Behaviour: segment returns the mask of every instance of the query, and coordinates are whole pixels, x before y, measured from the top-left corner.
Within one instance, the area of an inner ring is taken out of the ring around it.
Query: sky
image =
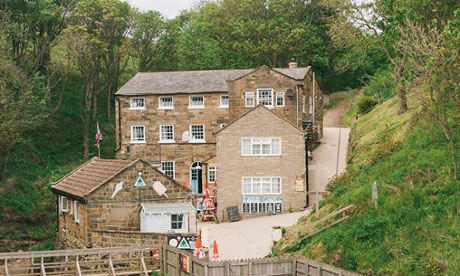
[[[173,18],[178,15],[180,11],[185,10],[191,8],[196,1],[194,0],[123,0],[127,2],[132,6],[144,11],[149,10],[154,10],[158,11],[165,17],[169,19]]]

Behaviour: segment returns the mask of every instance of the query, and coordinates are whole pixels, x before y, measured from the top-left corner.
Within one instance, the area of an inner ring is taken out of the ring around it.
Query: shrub
[[[359,114],[366,113],[372,109],[378,102],[375,98],[367,96],[361,96],[358,100],[356,104],[358,109],[358,112]]]
[[[375,98],[379,101],[382,101],[391,97],[396,94],[397,90],[397,82],[391,72],[386,70],[380,70],[372,77],[367,85],[362,89],[363,95]]]

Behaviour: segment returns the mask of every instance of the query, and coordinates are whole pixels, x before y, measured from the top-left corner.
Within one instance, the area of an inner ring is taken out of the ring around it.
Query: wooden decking
[[[83,275],[88,276],[137,275],[149,276],[151,272],[159,269],[159,256],[154,254],[157,250],[150,247],[128,247],[124,248],[86,249],[51,251],[47,251],[7,253],[0,253],[0,276],[22,275],[39,276],[59,275],[66,276],[79,276]]]

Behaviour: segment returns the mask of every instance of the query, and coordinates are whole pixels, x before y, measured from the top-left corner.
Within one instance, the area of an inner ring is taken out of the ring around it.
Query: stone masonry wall
[[[237,206],[242,214],[242,177],[255,177],[259,176],[274,177],[281,177],[282,189],[283,211],[296,210],[305,206],[306,202],[305,181],[305,151],[304,136],[302,132],[263,107],[259,107],[217,134],[217,162],[219,166],[218,215],[221,220],[224,213],[227,220],[225,211],[227,207]],[[242,137],[281,137],[281,156],[241,156],[241,141]],[[296,182],[299,178],[303,183],[303,191],[296,191]]]
[[[176,160],[176,179],[181,183],[189,183],[190,179],[190,165],[195,161],[203,161],[215,155],[215,136],[212,134],[219,130],[221,124],[228,124],[228,108],[220,108],[220,95],[227,95],[226,91],[221,93],[182,94],[164,95],[173,97],[174,109],[170,110],[166,110],[158,109],[159,95],[141,96],[146,99],[146,110],[130,110],[130,97],[123,96],[119,96],[120,106],[116,107],[121,109],[120,115],[121,119],[121,146],[116,153],[116,158],[121,159],[132,159],[141,158],[147,161],[167,161]],[[196,143],[194,144],[182,141],[182,136],[185,131],[189,131],[190,124],[201,124],[205,125],[205,137],[206,143]],[[169,144],[159,144],[159,125],[174,125],[174,129],[175,143]],[[131,125],[145,125],[146,129],[146,144],[131,144]],[[189,97],[199,95],[204,96],[204,102],[205,108],[199,109],[189,109]],[[119,131],[119,121],[117,116],[117,134]],[[129,154],[127,149],[129,145]]]
[[[68,212],[60,212],[58,217],[59,223],[59,230],[57,235],[56,246],[58,249],[73,248],[85,248],[89,245],[87,243],[88,235],[88,219],[87,206],[84,202],[80,201],[80,221],[78,224],[75,220],[74,213],[74,199],[69,199],[69,208]]]
[[[159,248],[162,243],[166,243],[168,240],[168,236],[175,234],[161,233],[143,233],[127,231],[106,231],[98,230],[93,232],[93,247],[98,248],[120,247],[133,246],[151,246]],[[183,237],[196,235],[191,233],[189,234],[179,234]]]

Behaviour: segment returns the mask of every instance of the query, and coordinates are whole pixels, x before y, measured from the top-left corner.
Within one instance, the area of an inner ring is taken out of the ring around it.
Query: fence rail
[[[127,247],[125,248],[85,249],[48,251],[5,253],[0,253],[0,276],[22,275],[39,276],[59,275],[68,276],[66,275],[79,276],[83,275],[88,276],[95,275],[99,276],[110,275],[139,275],[148,276],[151,272],[159,269],[159,256],[154,256],[155,249],[159,254],[159,249],[148,247]]]
[[[166,245],[160,249],[161,259],[161,271],[164,275],[173,276],[268,276],[357,276],[361,274],[346,271],[336,267],[324,264],[304,258],[296,257],[286,257],[238,260],[218,262],[211,262],[207,260],[193,257],[190,251],[182,251]]]

